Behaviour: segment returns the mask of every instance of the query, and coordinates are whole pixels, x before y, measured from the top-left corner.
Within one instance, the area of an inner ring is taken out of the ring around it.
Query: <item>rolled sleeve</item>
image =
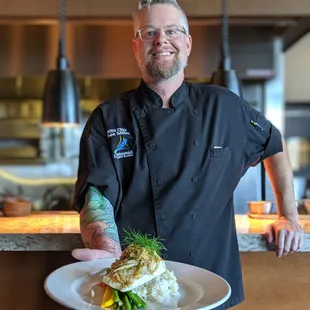
[[[79,164],[77,176],[77,180],[75,184],[73,199],[73,207],[76,211],[80,212],[84,205],[85,201],[85,194],[89,185],[93,185],[100,190],[100,191],[111,203],[114,207],[117,201],[119,193],[119,186],[112,158],[111,157],[106,137],[99,137],[92,132],[92,128],[88,128],[83,131],[80,143],[80,149]]]
[[[251,166],[255,166],[265,159],[278,153],[283,151],[282,138],[281,134],[277,128],[269,121],[265,117],[263,114],[248,106],[246,116],[246,133],[244,141],[247,167]]]

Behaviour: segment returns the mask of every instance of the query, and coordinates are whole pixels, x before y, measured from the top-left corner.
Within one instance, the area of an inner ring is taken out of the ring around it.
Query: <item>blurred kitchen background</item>
[[[140,74],[133,55],[131,45],[133,33],[131,16],[136,4],[135,0],[106,1],[102,0],[68,0],[62,9],[65,14],[65,53],[76,79],[81,97],[79,103],[82,113],[80,125],[76,127],[62,127],[46,128],[41,126],[44,90],[48,72],[56,67],[59,33],[61,29],[59,19],[59,0],[37,1],[0,0],[0,194],[27,197],[33,201],[34,210],[69,210],[73,188],[76,178],[80,136],[86,120],[94,108],[105,99],[137,86],[140,82]],[[256,1],[251,0],[229,0],[229,42],[232,65],[242,82],[243,97],[277,126],[287,141],[294,172],[296,199],[310,198],[310,4],[309,0]],[[220,59],[221,27],[221,0],[179,0],[189,17],[191,34],[193,38],[193,49],[186,72],[187,80],[202,83],[209,83],[213,72],[217,70]],[[248,172],[239,185],[235,194],[236,213],[247,213],[246,200],[274,199],[263,166],[259,165]]]

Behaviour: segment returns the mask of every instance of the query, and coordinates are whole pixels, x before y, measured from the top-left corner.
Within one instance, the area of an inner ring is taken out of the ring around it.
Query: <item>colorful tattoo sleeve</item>
[[[92,186],[90,186],[86,195],[85,204],[80,214],[80,225],[82,237],[85,247],[92,249],[101,249],[119,255],[121,252],[120,242],[117,228],[114,217],[114,211],[113,207],[107,198],[102,195],[99,190]]]

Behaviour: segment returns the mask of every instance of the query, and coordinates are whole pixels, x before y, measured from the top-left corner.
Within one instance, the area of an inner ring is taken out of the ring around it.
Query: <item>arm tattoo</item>
[[[102,249],[120,256],[121,250],[118,232],[114,217],[114,211],[113,207],[107,198],[102,195],[99,190],[92,186],[90,186],[86,195],[85,204],[80,214],[80,225],[82,238],[85,245],[85,247],[92,249]]]

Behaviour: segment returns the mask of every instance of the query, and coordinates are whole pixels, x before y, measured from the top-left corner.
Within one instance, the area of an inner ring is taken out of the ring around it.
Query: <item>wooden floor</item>
[[[241,253],[242,261],[246,299],[245,303],[233,308],[235,310],[310,310],[310,253],[299,253],[280,259],[276,258],[274,253]],[[44,280],[49,273],[61,266],[75,261],[68,252],[0,252],[0,296],[1,304],[0,308],[6,310],[20,309],[25,310],[67,310],[67,309],[53,302],[45,293],[43,287]]]

